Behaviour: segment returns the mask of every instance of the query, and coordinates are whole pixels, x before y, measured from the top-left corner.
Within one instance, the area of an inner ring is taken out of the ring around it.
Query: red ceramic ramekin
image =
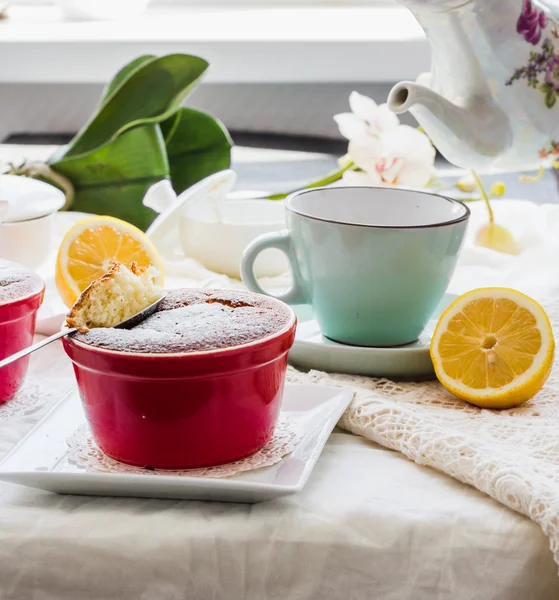
[[[88,345],[71,338],[64,338],[64,347],[73,364],[84,409],[96,443],[109,456],[121,462],[137,466],[161,469],[186,469],[227,463],[246,457],[260,450],[270,440],[280,409],[287,365],[287,354],[294,341],[297,317],[289,308],[291,314],[288,323],[276,333],[248,344],[201,352],[159,354],[118,352]]]
[[[31,345],[33,341],[37,312],[43,300],[45,288],[44,283],[40,290],[26,296],[8,302],[0,303],[0,359],[3,359]],[[0,404],[12,398],[22,384],[27,372],[30,357],[28,356],[0,369]]]

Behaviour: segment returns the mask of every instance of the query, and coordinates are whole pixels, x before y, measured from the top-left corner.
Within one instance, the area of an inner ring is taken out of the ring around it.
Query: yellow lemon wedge
[[[56,262],[55,279],[58,290],[65,304],[69,307],[73,305],[83,290],[105,273],[113,260],[130,267],[133,261],[140,267],[154,266],[158,273],[155,284],[163,286],[163,264],[156,249],[143,231],[126,222],[109,216],[94,216],[74,224],[66,234],[60,246]]]
[[[446,389],[455,396],[482,408],[509,408],[520,405],[534,396],[543,386],[550,374],[553,362],[555,346],[551,324],[544,310],[536,301],[513,289],[501,288],[482,288],[466,293],[454,301],[441,316],[432,338],[430,350],[437,378]]]

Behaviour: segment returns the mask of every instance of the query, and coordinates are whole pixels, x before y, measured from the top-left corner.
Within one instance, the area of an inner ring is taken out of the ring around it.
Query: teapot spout
[[[490,97],[483,95],[474,95],[466,99],[462,106],[455,104],[426,86],[411,82],[403,82],[396,85],[391,91],[388,98],[388,106],[396,115],[409,111],[413,115],[441,153],[447,160],[457,166],[467,169],[474,169],[489,166],[498,160],[500,156],[510,148],[513,142],[513,135],[508,118],[504,112],[494,104]]]

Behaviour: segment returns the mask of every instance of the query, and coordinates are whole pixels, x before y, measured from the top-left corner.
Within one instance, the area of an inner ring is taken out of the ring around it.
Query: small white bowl
[[[47,259],[53,247],[56,214],[52,213],[45,216],[30,220],[8,223],[1,223],[0,228],[0,257],[23,265],[33,270],[37,270]]]
[[[276,201],[252,199],[227,199],[219,203],[219,214],[212,203],[206,202],[199,204],[180,217],[180,238],[185,255],[196,259],[209,270],[236,278],[240,278],[240,263],[245,248],[257,237],[263,234],[279,231],[285,228],[285,209],[282,201]],[[268,249],[261,253],[255,263],[255,276],[260,277],[273,277],[281,274],[289,268],[286,258],[279,250]]]
[[[29,178],[10,175],[0,175],[0,202],[2,209],[0,228],[0,258],[10,260],[21,264],[33,270],[37,269],[45,262],[53,248],[55,236],[55,226],[56,212],[64,205],[65,199],[63,192],[53,186],[43,182]]]

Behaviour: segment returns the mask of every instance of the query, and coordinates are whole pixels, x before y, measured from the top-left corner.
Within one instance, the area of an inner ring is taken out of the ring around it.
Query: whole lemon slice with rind
[[[163,287],[163,265],[157,250],[143,231],[126,222],[109,216],[93,216],[74,224],[65,235],[59,249],[56,264],[55,279],[58,290],[65,304],[69,307],[73,305],[83,290],[105,273],[113,260],[130,267],[134,261],[138,267],[154,266],[158,272],[156,284]]]
[[[505,288],[482,288],[466,293],[454,301],[445,311],[440,318],[431,341],[431,356],[437,377],[444,387],[455,396],[482,408],[510,408],[524,403],[540,391],[549,376],[553,363],[555,344],[550,321],[543,308],[534,300],[516,290]]]

